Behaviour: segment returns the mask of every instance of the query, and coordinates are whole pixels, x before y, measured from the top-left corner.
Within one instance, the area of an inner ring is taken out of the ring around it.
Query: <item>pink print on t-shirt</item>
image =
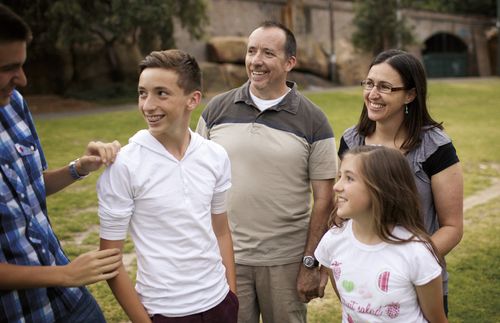
[[[385,271],[381,273],[380,273],[378,277],[378,285],[379,289],[383,292],[388,292],[389,286],[389,281],[390,273],[389,271]]]

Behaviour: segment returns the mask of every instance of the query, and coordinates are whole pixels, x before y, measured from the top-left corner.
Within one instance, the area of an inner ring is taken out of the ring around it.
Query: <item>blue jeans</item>
[[[73,323],[106,323],[105,318],[99,306],[93,296],[86,290],[85,290],[81,298],[78,303],[72,311],[65,317],[57,322],[64,323],[70,322]]]

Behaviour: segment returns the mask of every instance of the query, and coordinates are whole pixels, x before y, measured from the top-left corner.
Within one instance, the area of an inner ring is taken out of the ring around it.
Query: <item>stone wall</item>
[[[260,22],[267,20],[274,20],[282,22],[293,30],[298,42],[298,62],[293,75],[305,83],[301,86],[320,86],[330,79],[341,85],[355,85],[365,76],[371,59],[370,55],[357,52],[351,43],[351,36],[355,30],[353,25],[354,11],[352,1],[306,0],[207,0],[209,23],[205,28],[205,39],[193,40],[178,22],[175,29],[176,46],[191,53],[202,63],[209,88],[218,90],[245,81],[244,64],[244,46],[242,42]],[[31,84],[36,85],[38,93],[53,92],[54,88],[67,87],[71,80],[76,80],[81,88],[92,87],[103,87],[112,82],[105,50],[93,48],[77,48],[74,53],[53,53],[44,57],[37,57],[30,55],[26,66]],[[421,53],[426,39],[438,32],[447,32],[459,37],[467,46],[473,75],[486,76],[492,74],[491,53],[488,53],[488,42],[485,31],[495,23],[482,17],[477,17],[450,15],[431,12],[402,10],[403,15],[414,29],[417,43],[408,50],[421,59]],[[142,57],[137,47],[125,44],[117,44],[118,60],[129,83],[134,83],[137,79],[137,64]],[[215,56],[213,44],[223,38],[237,41],[225,52],[220,52]],[[210,71],[217,71],[214,77]],[[222,82],[218,85],[214,82],[218,80]],[[71,64],[74,58],[77,64]],[[331,62],[335,63],[333,71]]]
[[[366,74],[371,59],[370,55],[357,52],[353,47],[350,40],[355,28],[352,23],[354,16],[353,1],[333,1],[333,36],[331,32],[329,0],[210,0],[209,7],[210,24],[207,28],[206,38],[201,41],[192,41],[180,28],[176,29],[176,40],[178,47],[192,53],[201,61],[209,61],[206,44],[212,37],[225,36],[247,36],[261,21],[273,19],[284,23],[295,32],[299,49],[297,70],[301,71],[301,64],[305,56],[322,51],[328,61],[332,60],[336,62],[335,80],[339,83],[345,85],[357,84]],[[402,10],[402,14],[413,28],[417,44],[407,49],[421,59],[424,41],[437,32],[448,32],[461,38],[467,44],[471,61],[472,75],[486,76],[491,74],[492,70],[488,53],[486,30],[493,23],[482,17],[466,16],[443,14],[425,11]],[[331,71],[314,72],[314,74],[324,77]]]

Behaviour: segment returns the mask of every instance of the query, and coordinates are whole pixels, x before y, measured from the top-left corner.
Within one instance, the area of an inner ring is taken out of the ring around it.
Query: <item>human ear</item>
[[[416,90],[417,89],[413,88],[409,90],[408,90],[406,94],[405,103],[406,104],[408,104],[412,102],[416,97]]]
[[[189,111],[193,111],[197,106],[200,103],[202,95],[201,91],[195,90],[197,91],[193,91],[190,95],[190,99],[189,97],[187,107]]]
[[[297,62],[296,57],[294,56],[289,56],[291,57],[287,58],[286,67],[286,71],[289,72],[294,68]]]

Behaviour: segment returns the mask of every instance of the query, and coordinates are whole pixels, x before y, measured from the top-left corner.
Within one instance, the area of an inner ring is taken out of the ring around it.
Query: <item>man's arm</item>
[[[103,251],[91,251],[81,255],[68,264],[63,266],[24,266],[0,263],[0,290],[6,290],[36,288],[61,286],[62,287],[76,287],[94,283],[100,281],[109,279],[118,275],[118,269],[121,263],[121,257],[119,249],[110,249]]]
[[[142,304],[129,276],[122,262],[118,270],[119,271],[118,275],[108,280],[107,282],[114,295],[129,318],[133,322],[150,322],[151,320],[147,312]],[[100,244],[100,248],[103,250],[111,248],[118,248],[121,252],[124,244],[124,240],[119,240],[115,241],[103,239],[101,237]]]
[[[225,212],[221,214],[212,214],[212,226],[217,239],[222,259],[223,264],[226,269],[226,278],[228,282],[230,288],[232,292],[236,294],[236,279],[233,246],[232,238],[228,223],[227,217],[227,213]]]
[[[90,173],[99,169],[103,165],[109,166],[115,160],[116,156],[120,149],[120,144],[117,140],[110,143],[97,142],[91,141],[87,146],[86,150],[83,156],[79,158],[75,165],[77,173],[82,176],[88,175]],[[71,175],[69,168],[69,165],[56,170],[46,171],[43,173],[45,185],[46,193],[48,195],[54,194],[69,185],[75,182],[75,180]]]
[[[316,248],[323,235],[327,230],[329,217],[333,209],[333,179],[327,180],[315,180],[311,181],[314,202],[310,220],[308,233],[304,255],[313,255]],[[317,268],[309,269],[301,264],[297,280],[297,289],[301,302],[307,302],[316,297],[323,297],[324,291],[327,281],[320,278],[320,270]]]

